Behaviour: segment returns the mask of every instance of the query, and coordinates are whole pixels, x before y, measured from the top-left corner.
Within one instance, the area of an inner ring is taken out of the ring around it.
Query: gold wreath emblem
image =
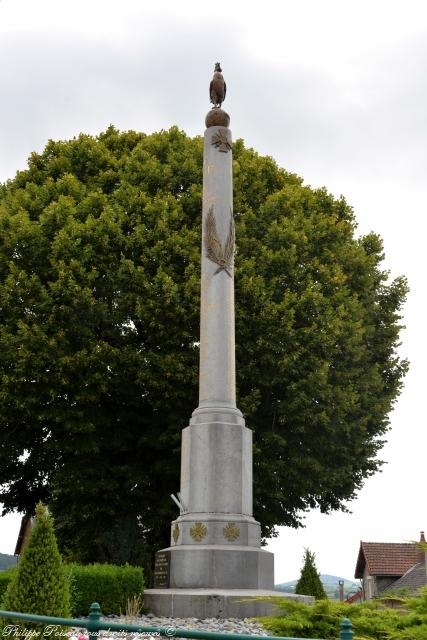
[[[175,543],[176,544],[180,534],[180,532],[178,524],[175,524],[174,528],[172,533],[173,539]]]
[[[230,209],[230,217],[229,232],[223,249],[217,233],[216,224],[213,210],[213,206],[211,206],[206,217],[205,227],[204,242],[206,253],[206,257],[213,262],[218,265],[218,269],[215,271],[214,275],[223,270],[231,277],[230,269],[232,268],[233,262],[235,237],[233,215]]]
[[[190,534],[194,541],[201,541],[206,536],[207,530],[206,526],[204,524],[200,522],[196,522],[190,529]]]
[[[211,141],[212,145],[213,145],[220,150],[218,151],[227,153],[232,147],[227,135],[227,131],[224,129],[220,129],[212,136]]]
[[[234,523],[227,523],[227,524],[223,529],[223,534],[226,539],[231,542],[232,542],[238,539],[240,535],[240,528]]]

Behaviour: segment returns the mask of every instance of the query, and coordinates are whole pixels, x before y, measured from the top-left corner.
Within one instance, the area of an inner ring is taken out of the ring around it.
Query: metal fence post
[[[98,624],[102,615],[101,611],[100,606],[97,602],[91,604],[88,617],[88,622],[86,623],[86,627],[88,631],[89,640],[97,640],[98,636],[99,626]]]
[[[339,640],[353,640],[354,637],[353,626],[351,622],[348,618],[345,618],[341,621],[340,626],[340,633]]]

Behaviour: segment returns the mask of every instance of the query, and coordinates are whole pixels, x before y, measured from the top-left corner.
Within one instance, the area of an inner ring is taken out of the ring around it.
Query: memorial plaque
[[[154,580],[154,588],[169,588],[170,574],[170,551],[158,551],[155,555]]]

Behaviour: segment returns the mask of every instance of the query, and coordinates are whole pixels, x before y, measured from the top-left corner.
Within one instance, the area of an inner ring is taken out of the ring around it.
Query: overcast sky
[[[406,332],[402,333],[401,353],[412,362],[403,393],[391,417],[391,431],[381,457],[388,462],[382,473],[368,480],[350,507],[352,514],[307,515],[305,531],[280,528],[280,536],[268,546],[275,554],[276,583],[298,577],[305,545],[315,552],[319,571],[352,578],[360,540],[402,542],[416,539],[427,524],[425,489],[426,428],[425,411],[426,358],[425,319],[427,160],[427,3],[422,0],[301,0],[225,1],[62,0],[0,0],[0,182],[14,177],[33,150],[41,151],[48,139],[68,139],[82,132],[97,134],[112,122],[117,128],[151,132],[176,124],[190,135],[203,134],[205,113],[209,110],[208,87],[215,61],[221,61],[228,88],[225,107],[231,117],[231,131],[262,154],[270,155],[287,170],[298,173],[310,186],[325,186],[336,195],[343,194],[354,208],[360,233],[376,230],[385,240],[386,266],[392,276],[407,275],[411,289],[405,311]],[[19,526],[18,515],[0,518],[0,552],[13,553]]]

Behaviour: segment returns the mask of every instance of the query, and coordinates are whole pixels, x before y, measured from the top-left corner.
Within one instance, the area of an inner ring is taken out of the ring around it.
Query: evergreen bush
[[[295,592],[298,594],[315,596],[316,600],[328,598],[326,594],[321,581],[320,576],[315,564],[315,554],[308,549],[305,548],[304,561],[299,580],[296,586]]]
[[[310,638],[321,638],[325,640],[336,640],[338,633],[340,622],[343,618],[349,618],[353,624],[354,634],[354,640],[427,640],[427,589],[422,590],[420,596],[409,598],[402,598],[401,606],[394,608],[390,608],[388,598],[378,599],[360,604],[350,604],[327,600],[320,600],[311,605],[274,598],[275,604],[282,610],[283,615],[275,617],[262,617],[262,623],[265,628],[274,635],[289,637]]]
[[[144,585],[142,568],[127,565],[121,566],[97,563],[89,565],[83,565],[71,563],[65,567],[71,584],[72,596],[72,616],[87,615],[91,603],[95,601],[99,603],[104,614],[114,614],[118,615],[125,612],[128,599],[143,593]]]
[[[53,520],[43,505],[39,503],[36,508],[36,514],[35,523],[25,548],[19,561],[17,569],[7,587],[3,600],[2,605],[5,610],[51,616],[66,617],[70,616],[70,603],[69,584],[58,549],[54,532]],[[42,633],[45,626],[26,623],[26,627]],[[24,631],[20,628],[19,635],[23,635]]]

